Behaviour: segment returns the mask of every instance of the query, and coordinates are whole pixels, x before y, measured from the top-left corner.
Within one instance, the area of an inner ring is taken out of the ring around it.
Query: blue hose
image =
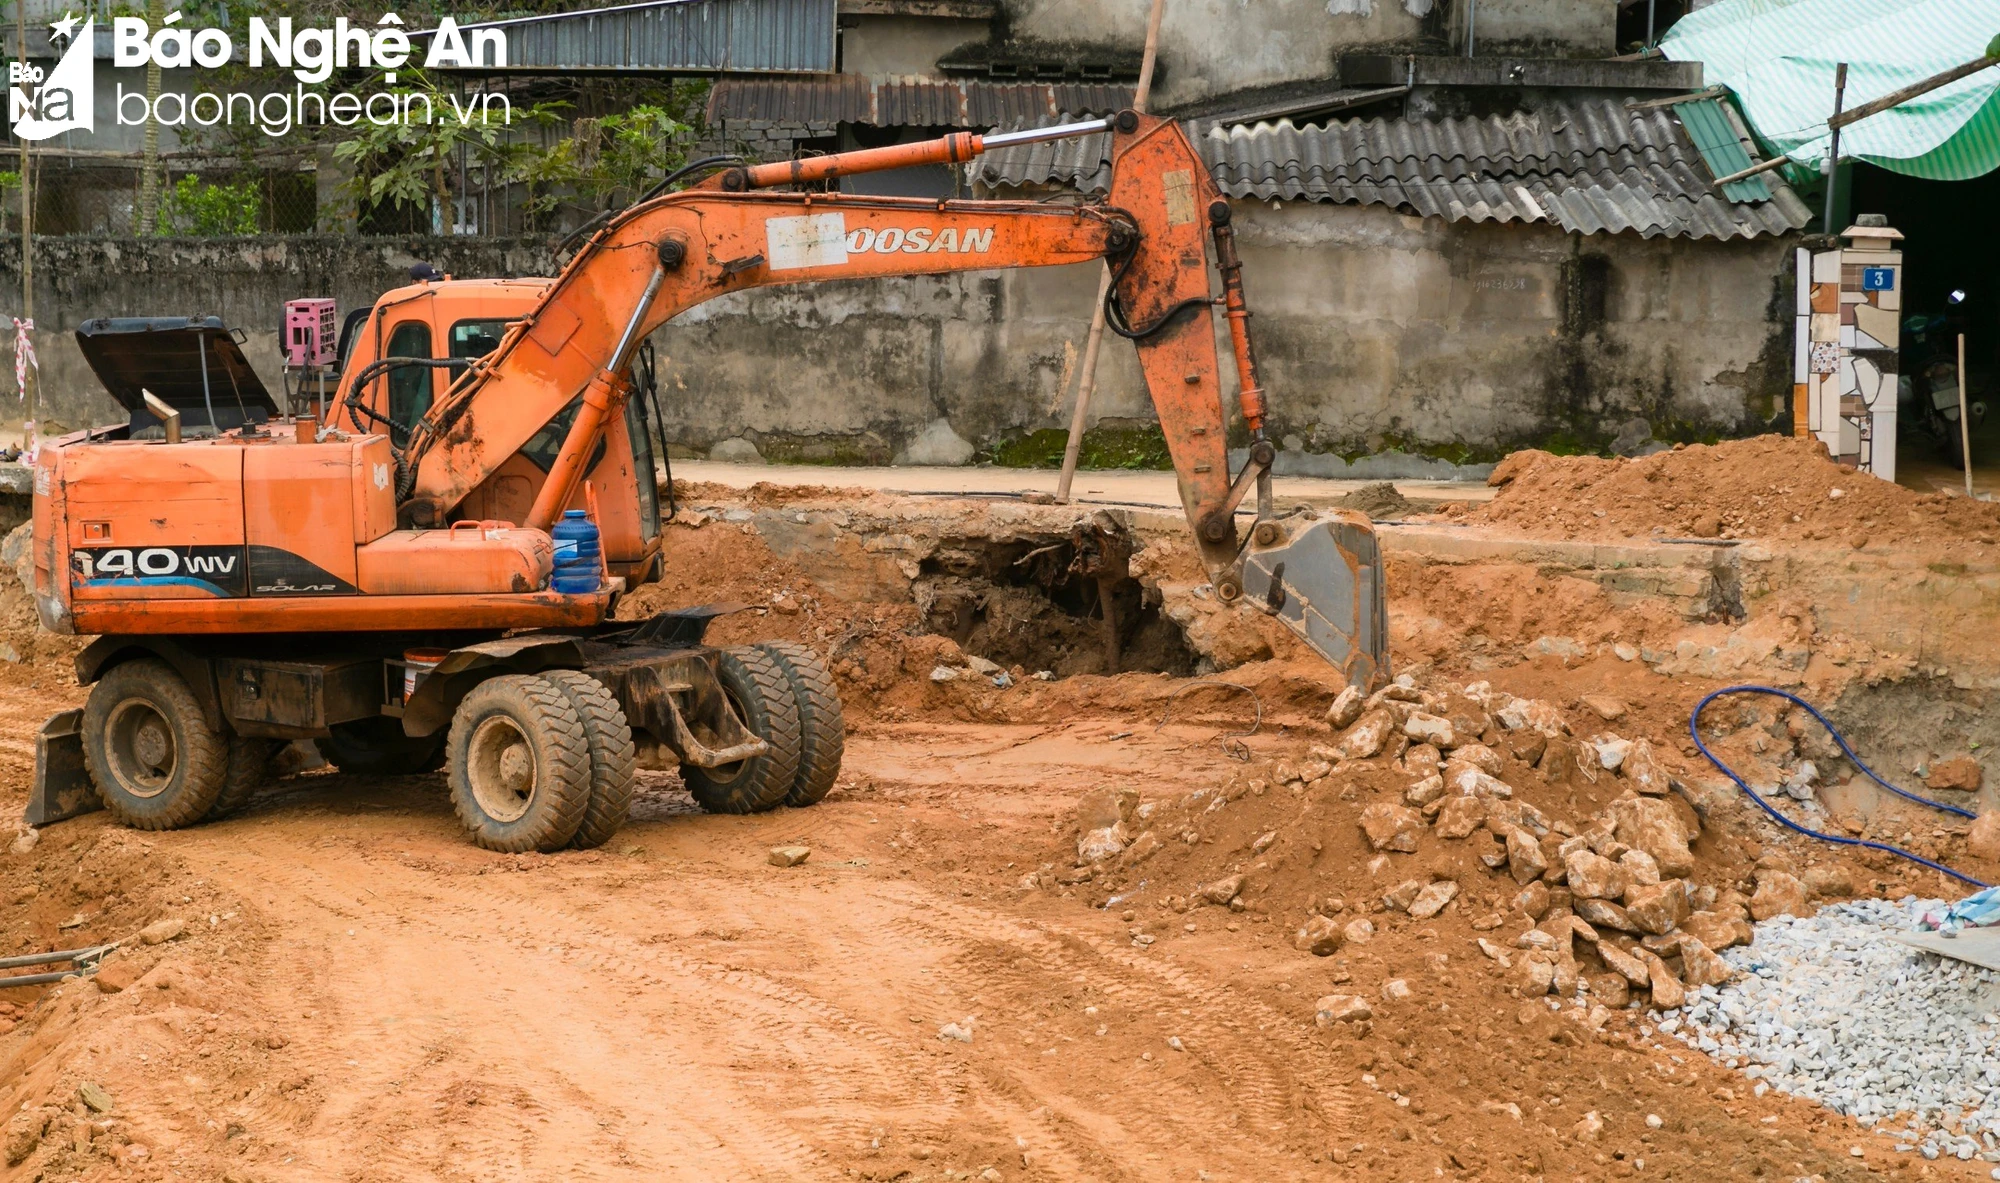
[[[1902,789],[1884,780],[1859,758],[1831,722],[1811,704],[1791,693],[1768,686],[1744,684],[1725,687],[1710,693],[1697,704],[1690,717],[1689,727],[1694,742],[1703,755],[1729,778],[1776,822],[1794,831],[1825,842],[1879,850],[1911,861],[1982,889],[1990,885],[1969,875],[1889,844],[1817,831],[1797,823],[1778,810],[1709,749],[1699,733],[1699,720],[1705,708],[1719,696],[1741,693],[1763,694],[1783,698],[1806,710],[1826,730],[1849,760],[1879,786],[1907,800],[1968,819],[1977,817],[1973,812]]]

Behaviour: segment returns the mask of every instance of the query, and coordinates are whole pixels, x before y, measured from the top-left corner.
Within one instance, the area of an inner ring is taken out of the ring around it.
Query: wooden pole
[[[1719,189],[1727,185],[1744,180],[1790,163],[1790,158],[1785,154],[1758,163],[1741,171],[1716,178],[1714,185]]]
[[[1974,495],[1972,469],[1969,442],[1969,422],[1964,334],[1959,334],[1957,340],[1957,372],[1959,416],[1961,439],[1961,455],[1966,495],[1970,500]]]
[[[22,286],[22,320],[33,321],[33,184],[29,141],[22,137],[19,152],[21,282]],[[36,384],[31,373],[35,367],[25,367],[23,371],[23,385],[20,393],[25,424],[36,421],[34,400],[31,392]],[[16,0],[18,61],[27,62],[25,8],[26,0]],[[33,440],[24,435],[23,448],[33,448]],[[21,347],[17,336],[16,349]]]
[[[1827,184],[1825,196],[1823,219],[1823,233],[1834,236],[1838,231],[1833,222],[1837,192],[1840,130],[1839,119],[1843,102],[1849,64],[1842,62],[1837,67],[1833,117],[1829,122],[1831,133],[1827,164]]]
[[[1081,442],[1087,428],[1088,410],[1095,388],[1095,372],[1105,326],[1104,304],[1108,296],[1112,277],[1110,266],[1105,264],[1098,287],[1093,317],[1080,367],[1078,391],[1068,432],[1056,496],[1058,502],[1070,501],[1074,475],[1079,461]]]
[[[138,237],[152,237],[160,233],[161,179],[161,160],[159,122],[149,114],[146,119],[142,139],[144,163],[135,217],[134,234]],[[156,110],[162,87],[161,67],[153,56],[149,56],[145,78],[145,95],[150,111]],[[156,30],[164,25],[166,13],[164,0],[148,0],[146,17],[149,27]]]
[[[2000,63],[2000,58],[1984,56],[1891,92],[1843,113],[1837,113],[1829,122],[1830,128],[1839,129],[1901,104],[1909,100]]]
[[[1100,281],[1080,371],[1077,398],[1072,414],[1056,496],[1059,502],[1069,502],[1083,436],[1087,427],[1089,405],[1094,394],[1096,367],[1105,327],[1105,306],[1112,279],[1110,264],[1106,261]],[[1164,0],[1152,0],[1140,74],[1134,97],[1133,110],[1143,113],[1148,104],[1156,60],[1158,39],[1163,17]]]

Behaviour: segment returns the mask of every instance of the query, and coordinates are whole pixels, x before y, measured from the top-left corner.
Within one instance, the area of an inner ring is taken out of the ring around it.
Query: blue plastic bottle
[[[554,591],[564,594],[588,594],[598,592],[602,583],[601,542],[598,527],[590,521],[584,510],[569,509],[551,531],[555,552],[551,586]]]

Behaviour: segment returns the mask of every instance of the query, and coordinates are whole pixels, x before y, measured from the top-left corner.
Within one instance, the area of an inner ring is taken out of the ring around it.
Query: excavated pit
[[[921,564],[911,590],[924,631],[951,639],[964,651],[1011,669],[1052,672],[1055,676],[1149,672],[1188,677],[1200,662],[1180,628],[1164,614],[1160,589],[1143,585],[1129,573],[1134,542],[1127,531],[1097,523],[1079,523],[1069,534],[1035,533],[999,538],[964,535],[946,536]]]

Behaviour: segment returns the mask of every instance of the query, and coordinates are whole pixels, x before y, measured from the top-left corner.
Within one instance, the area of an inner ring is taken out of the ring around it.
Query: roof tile
[[[1189,124],[1218,185],[1232,197],[1387,205],[1456,221],[1549,222],[1567,231],[1726,239],[1779,234],[1805,226],[1811,212],[1790,188],[1773,178],[1770,200],[1738,203],[1718,195],[1694,145],[1668,109],[1631,109],[1613,98],[1556,103],[1533,112],[1494,117],[1429,120],[1382,116],[1300,127],[1287,120],[1247,125]],[[1102,193],[1109,188],[1108,138],[1103,135],[997,151],[973,163],[973,179],[990,186],[1064,184]]]

